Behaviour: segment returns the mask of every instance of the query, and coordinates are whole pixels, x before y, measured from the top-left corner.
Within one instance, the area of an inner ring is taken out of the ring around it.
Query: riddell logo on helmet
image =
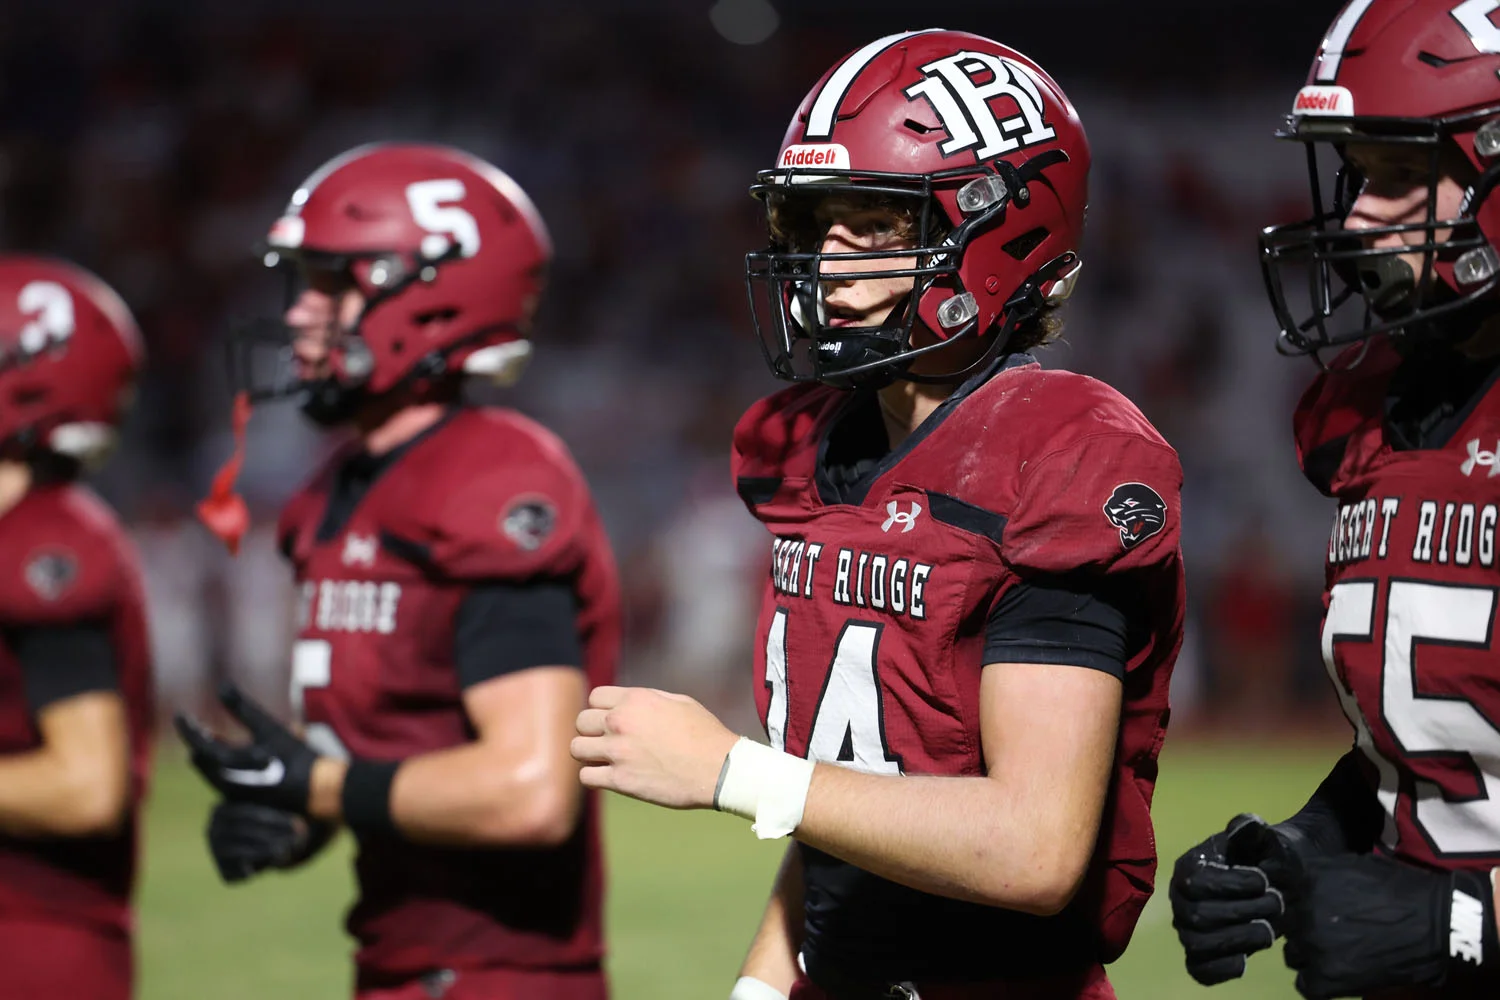
[[[837,143],[821,143],[817,144],[796,144],[788,146],[782,153],[779,159],[779,166],[784,168],[797,167],[822,167],[834,169],[850,169],[850,157],[846,147]]]
[[[1354,100],[1350,89],[1340,86],[1315,86],[1304,87],[1298,94],[1294,103],[1293,113],[1299,115],[1348,117],[1354,115]]]

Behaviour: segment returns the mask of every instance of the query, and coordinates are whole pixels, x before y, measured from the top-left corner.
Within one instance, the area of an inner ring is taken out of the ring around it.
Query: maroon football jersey
[[[1428,867],[1481,869],[1500,864],[1500,651],[1495,644],[1497,571],[1496,534],[1500,497],[1500,390],[1492,385],[1442,447],[1394,449],[1386,426],[1384,399],[1400,358],[1386,340],[1379,340],[1355,369],[1321,375],[1304,395],[1294,419],[1299,458],[1308,477],[1338,503],[1328,548],[1322,650],[1327,670],[1368,766],[1365,771],[1386,814],[1382,844],[1395,857]]]
[[[298,641],[294,650],[292,702],[305,721],[308,741],[324,752],[390,761],[459,745],[473,738],[454,661],[455,617],[465,593],[475,584],[548,578],[570,580],[577,596],[577,623],[590,687],[613,682],[620,632],[619,595],[610,548],[586,485],[560,440],[516,412],[464,407],[415,442],[376,478],[350,515],[332,531],[320,532],[336,475],[351,453],[338,455],[289,503],[279,533],[301,589]],[[551,850],[456,849],[374,838],[362,842],[356,866],[360,895],[347,924],[361,946],[356,960],[363,971],[400,977],[438,968],[590,966],[601,958],[602,871],[596,798],[590,795],[576,836]]]
[[[80,923],[123,935],[131,930],[130,898],[134,879],[140,806],[146,793],[151,753],[152,698],[149,640],[139,559],[111,510],[86,488],[66,484],[36,487],[0,519],[0,754],[22,753],[40,747],[39,731],[26,699],[20,663],[2,635],[5,629],[104,623],[110,629],[119,691],[126,708],[131,748],[130,817],[118,833],[101,837],[29,839],[0,836],[0,920],[31,916]]]
[[[736,431],[734,463],[740,495],[771,532],[773,562],[760,613],[754,685],[757,705],[772,744],[791,753],[889,775],[983,775],[979,697],[987,619],[1006,593],[1028,578],[1129,579],[1141,613],[1124,680],[1124,706],[1111,792],[1087,885],[1063,917],[1045,919],[933,897],[900,887],[853,887],[839,900],[808,899],[807,947],[844,966],[893,956],[883,975],[902,978],[997,978],[1048,973],[1047,948],[1065,938],[1054,966],[1112,960],[1122,951],[1153,885],[1156,858],[1149,810],[1168,713],[1168,681],[1182,635],[1183,587],[1179,534],[1181,470],[1175,453],[1131,404],[1104,384],[1069,372],[1047,371],[1020,355],[986,381],[957,393],[882,463],[861,502],[835,503],[818,475],[832,424],[851,403],[849,394],[819,386],[798,386],[761,401],[745,415]],[[949,948],[967,950],[966,968],[918,966]],[[805,851],[805,864],[827,866],[831,860]],[[863,906],[863,919],[844,911]]]

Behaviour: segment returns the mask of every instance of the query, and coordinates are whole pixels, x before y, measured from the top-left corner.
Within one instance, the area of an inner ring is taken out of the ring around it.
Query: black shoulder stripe
[[[1332,481],[1342,463],[1350,436],[1345,435],[1326,442],[1311,450],[1305,457],[1302,464],[1305,477],[1324,495],[1332,496]]]
[[[780,488],[782,481],[781,477],[752,477],[742,476],[737,479],[737,491],[743,502],[750,506],[756,506],[770,502]]]
[[[429,568],[432,564],[431,552],[427,546],[387,532],[382,531],[380,535],[381,546],[385,551],[421,568]]]
[[[937,520],[971,533],[988,537],[997,544],[1002,543],[1007,517],[942,493],[928,491],[931,516]]]

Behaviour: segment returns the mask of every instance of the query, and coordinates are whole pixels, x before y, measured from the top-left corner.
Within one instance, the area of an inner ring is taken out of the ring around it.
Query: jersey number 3
[[[1441,647],[1484,650],[1491,648],[1496,589],[1397,579],[1389,582],[1381,650],[1379,715],[1405,757],[1459,757],[1481,786],[1477,797],[1460,798],[1428,781],[1415,779],[1412,819],[1436,852],[1445,855],[1500,855],[1500,773],[1495,773],[1500,756],[1500,729],[1469,700],[1456,694],[1423,694],[1418,691],[1420,675],[1419,649],[1432,646],[1424,656],[1440,656]],[[1376,749],[1368,721],[1340,676],[1334,656],[1334,642],[1375,642],[1376,581],[1343,581],[1332,588],[1322,636],[1323,657],[1345,713],[1356,730],[1356,742],[1375,766],[1380,776],[1378,795],[1387,817],[1385,843],[1394,847],[1396,803],[1402,789],[1395,763]]]
[[[891,752],[886,741],[882,697],[877,658],[882,625],[850,619],[843,626],[820,690],[805,755],[808,760],[843,764],[864,772],[893,775],[902,773],[900,757]],[[766,685],[770,692],[766,729],[773,748],[786,751],[791,689],[788,676],[787,630],[788,610],[777,608],[768,631],[766,651]]]

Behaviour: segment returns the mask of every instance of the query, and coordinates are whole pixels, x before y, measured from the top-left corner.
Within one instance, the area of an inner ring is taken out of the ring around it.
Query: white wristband
[[[787,996],[762,980],[747,976],[742,976],[736,982],[731,992],[729,1000],[788,1000]]]
[[[715,808],[753,821],[752,829],[760,839],[779,839],[792,833],[801,822],[815,763],[742,737],[731,749],[726,758],[714,797]]]

